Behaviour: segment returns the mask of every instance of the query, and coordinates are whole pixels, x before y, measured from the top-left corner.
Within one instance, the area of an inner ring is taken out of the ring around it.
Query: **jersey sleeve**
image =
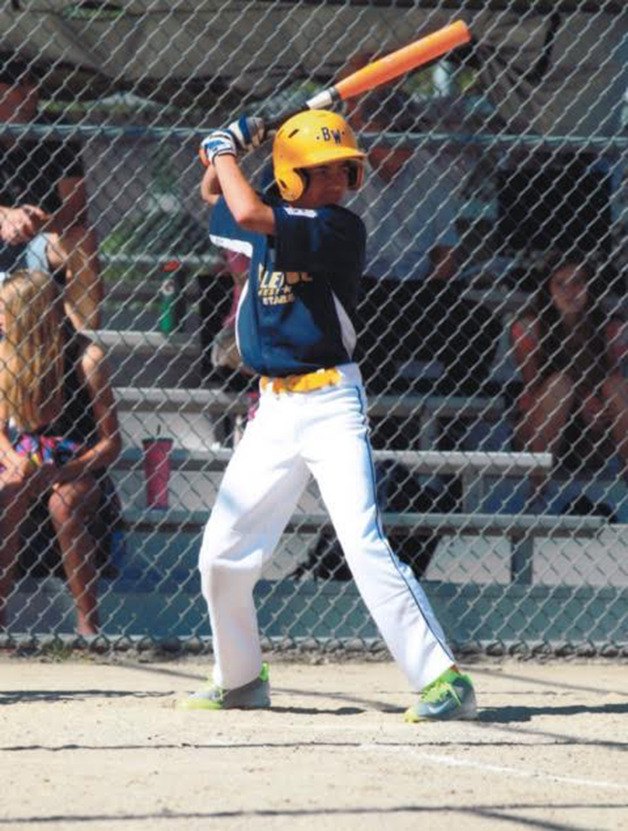
[[[210,220],[210,239],[218,247],[241,254],[251,258],[257,235],[241,228],[236,222],[223,197],[220,197],[218,201],[213,207]]]
[[[362,272],[364,268],[366,237],[365,227],[361,219],[345,208],[329,206],[314,210],[296,208],[288,206],[279,206],[274,209],[276,225],[276,268],[280,270],[317,272],[336,271]]]

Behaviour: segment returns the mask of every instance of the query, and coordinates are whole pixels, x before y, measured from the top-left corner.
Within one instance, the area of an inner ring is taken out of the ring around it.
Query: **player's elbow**
[[[274,215],[271,209],[267,206],[260,202],[259,204],[253,203],[246,203],[239,206],[233,211],[234,219],[241,228],[247,231],[266,234],[274,234]]]
[[[200,196],[203,201],[212,206],[216,204],[222,192],[218,178],[212,165],[206,169],[200,184]]]
[[[239,226],[248,230],[254,230],[259,211],[255,204],[247,203],[243,203],[234,207],[233,214],[235,220]]]
[[[201,199],[206,203],[212,206],[216,204],[220,196],[220,188],[212,187],[210,183],[205,180],[204,179],[199,187]]]

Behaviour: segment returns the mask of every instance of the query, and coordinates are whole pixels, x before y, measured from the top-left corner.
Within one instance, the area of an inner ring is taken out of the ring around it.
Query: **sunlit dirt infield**
[[[407,725],[401,714],[412,699],[398,670],[392,662],[287,662],[271,659],[273,706],[270,711],[180,712],[172,708],[177,697],[198,686],[209,666],[198,658],[156,663],[120,658],[112,662],[88,657],[49,662],[8,656],[0,657],[0,829],[82,829],[126,831],[144,829],[351,829],[485,828],[618,829],[628,826],[628,778],[626,774],[628,668],[625,661],[477,661],[468,667],[476,683],[480,708],[478,722]]]

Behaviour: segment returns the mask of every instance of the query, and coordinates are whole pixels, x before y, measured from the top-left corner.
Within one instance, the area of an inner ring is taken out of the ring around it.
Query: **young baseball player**
[[[428,601],[410,568],[400,562],[385,537],[376,501],[373,459],[368,434],[365,395],[358,367],[352,360],[356,339],[353,317],[365,253],[365,230],[361,219],[340,205],[347,192],[361,187],[364,157],[349,126],[340,115],[326,111],[306,111],[287,120],[277,132],[273,146],[274,177],[283,201],[271,205],[254,190],[239,167],[238,155],[264,140],[264,124],[258,119],[242,118],[225,130],[214,130],[201,144],[208,165],[201,187],[203,198],[213,206],[210,234],[215,244],[247,255],[252,262],[237,314],[237,338],[244,363],[260,375],[260,405],[255,419],[248,424],[227,468],[203,538],[199,560],[202,589],[209,611],[215,660],[212,682],[178,704],[185,709],[261,708],[270,706],[268,667],[262,661],[253,590],[311,474],[316,479],[356,584],[394,659],[420,696],[404,715],[409,722],[437,719],[472,718],[476,715],[475,694],[469,677],[460,673]]]

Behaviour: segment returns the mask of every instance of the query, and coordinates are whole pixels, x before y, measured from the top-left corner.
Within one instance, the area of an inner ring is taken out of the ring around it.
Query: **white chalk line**
[[[342,749],[384,753],[401,753],[417,757],[426,762],[447,767],[463,767],[527,779],[537,779],[558,783],[620,791],[628,791],[628,785],[615,782],[577,777],[562,776],[541,771],[498,765],[452,757],[430,751],[421,752],[416,746],[409,744],[389,744],[370,742],[358,744],[354,746],[346,745]],[[289,724],[282,726],[284,730],[298,730],[301,734],[306,729],[320,736],[326,732],[355,732],[355,727],[344,725],[327,726],[321,730],[313,729],[311,724],[307,728]],[[229,741],[218,741],[213,744],[228,748],[236,744]],[[401,731],[407,731],[407,724],[394,725]],[[543,746],[556,747],[555,743],[549,742]],[[378,729],[378,725],[373,725],[374,732]],[[272,742],[268,746],[272,750]],[[520,746],[526,748],[526,744]]]
[[[556,775],[542,771],[517,768],[461,759],[434,753],[421,753],[416,748],[407,746],[387,746],[375,743],[360,744],[357,748],[361,751],[410,754],[428,763],[450,767],[465,767],[483,771],[504,774],[521,778],[536,779],[558,783],[623,791],[628,789],[627,785],[608,781]]]

